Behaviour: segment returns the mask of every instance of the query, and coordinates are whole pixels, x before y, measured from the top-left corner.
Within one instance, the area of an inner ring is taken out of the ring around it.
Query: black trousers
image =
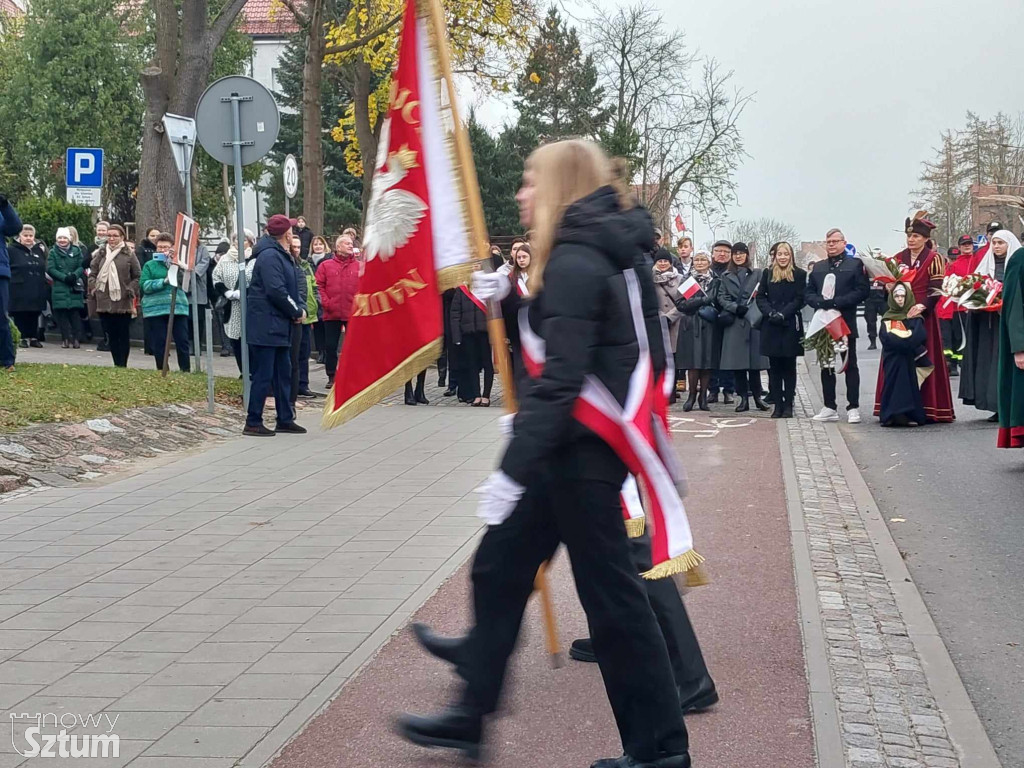
[[[0,369],[15,365],[15,351],[13,345],[13,340],[8,319],[9,291],[9,278],[0,276]]]
[[[109,345],[110,353],[115,367],[127,367],[130,350],[130,340],[129,331],[132,318],[128,313],[99,313],[99,318]]]
[[[459,397],[464,400],[473,400],[479,397],[490,398],[494,377],[493,359],[487,331],[464,334],[458,352],[462,370],[458,377]],[[484,376],[483,390],[480,389],[480,375],[482,369]]]
[[[143,319],[146,342],[150,353],[154,356],[157,370],[161,370],[164,356],[168,318],[167,314],[161,316],[147,317]],[[183,315],[174,315],[172,333],[179,371],[190,372],[190,318]]]
[[[778,406],[792,407],[795,401],[795,390],[797,378],[796,357],[773,357],[768,358],[770,362],[769,375],[769,387],[773,403]]]
[[[955,313],[952,319],[948,320],[939,319],[939,322],[944,354],[948,361],[959,363],[963,361],[963,352],[962,348],[964,340],[965,321],[966,313]]]
[[[82,335],[82,323],[80,309],[54,309],[53,313],[60,330],[62,341],[68,342],[79,341]]]
[[[242,372],[242,344],[240,339],[230,339],[231,348],[240,374]],[[251,377],[251,371],[250,373],[250,379]]]
[[[325,348],[325,341],[324,324],[322,321],[318,321],[312,325],[313,344],[318,353],[323,353]]]
[[[760,398],[762,391],[761,379],[759,370],[736,370],[731,372],[734,380],[735,392],[738,396],[743,397],[754,395]]]
[[[864,303],[864,315],[867,328],[868,336],[870,343],[875,343],[877,339],[879,322],[879,317],[887,311],[887,300],[885,294],[873,290]]]
[[[848,409],[859,408],[859,399],[860,377],[857,358],[856,339],[849,339],[849,359],[845,374]],[[837,408],[836,393],[837,376],[834,370],[822,368],[821,373],[821,379],[825,406],[834,410]]]
[[[11,312],[10,316],[13,320],[21,335],[22,339],[29,340],[42,340],[43,335],[40,329],[39,319],[40,313],[36,311],[18,311],[16,312]]]
[[[442,351],[437,363],[439,380],[447,378],[447,387],[454,391],[457,387],[457,379],[458,363],[456,355],[456,347],[452,339],[451,316],[451,306],[455,290],[450,289],[442,294],[443,338]]]
[[[294,406],[299,392],[309,390],[309,363],[311,339],[310,326],[305,324],[293,324],[291,331],[291,348],[290,352],[292,369],[291,376],[291,401]]]
[[[345,329],[347,325],[347,321],[333,320],[323,320],[325,341],[325,367],[327,375],[332,378],[335,376],[340,350],[343,343]]]
[[[624,529],[619,492],[626,473],[598,480],[588,478],[572,448],[559,454],[537,474],[511,516],[501,525],[489,527],[475,555],[472,572],[475,624],[469,635],[463,704],[485,714],[496,711],[509,657],[515,646],[526,604],[532,593],[537,567],[553,555],[560,541],[567,545],[579,597],[590,624],[593,644],[625,752],[638,761],[652,760],[660,753],[683,754],[689,747],[666,645],[636,567]]]
[[[291,362],[291,347],[275,347],[255,345],[249,345],[249,355],[251,383],[246,426],[258,426],[263,423],[263,412],[267,396],[273,391],[278,424],[295,421],[290,398]]]

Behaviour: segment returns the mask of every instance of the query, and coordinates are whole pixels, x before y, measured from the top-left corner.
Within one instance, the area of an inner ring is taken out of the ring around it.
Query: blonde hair
[[[771,254],[773,258],[771,276],[771,282],[794,281],[795,254],[791,245],[787,242],[781,242],[773,246]],[[790,261],[787,267],[783,268],[779,266],[776,260],[778,252],[783,247],[787,248],[790,256]]]
[[[527,158],[526,167],[533,175],[533,226],[530,238],[532,254],[530,268],[532,287],[539,290],[542,286],[545,268],[553,246],[557,230],[568,206],[613,182],[611,165],[607,156],[597,144],[589,141],[572,139],[540,146]]]

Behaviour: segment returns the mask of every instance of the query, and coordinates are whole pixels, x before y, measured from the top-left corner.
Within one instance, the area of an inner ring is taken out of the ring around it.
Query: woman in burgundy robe
[[[908,248],[897,255],[896,259],[914,272],[910,284],[918,303],[907,317],[922,317],[927,333],[926,350],[935,367],[933,372],[921,386],[921,394],[927,421],[931,423],[949,423],[955,420],[949,374],[944,355],[939,323],[935,309],[940,298],[938,291],[943,281],[946,264],[944,258],[935,249],[930,237],[936,225],[927,220],[926,214],[920,212],[905,222]],[[880,396],[884,382],[884,371],[880,367],[877,381],[874,415],[880,415]]]

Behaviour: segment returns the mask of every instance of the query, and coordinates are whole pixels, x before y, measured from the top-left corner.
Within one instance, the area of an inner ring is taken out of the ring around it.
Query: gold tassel
[[[340,425],[355,417],[395,391],[405,383],[414,378],[440,356],[441,340],[437,339],[432,341],[399,364],[396,368],[355,395],[335,410],[333,388],[329,394],[324,409],[322,428],[326,430]]]
[[[698,567],[705,561],[703,557],[692,549],[680,555],[659,564],[641,575],[644,579],[653,580],[664,578],[689,571]]]
[[[450,266],[440,270],[436,273],[439,294],[447,290],[469,283],[472,273],[476,271],[480,262],[476,261],[471,261]]]
[[[643,535],[645,530],[645,517],[642,516],[637,518],[625,519],[625,526],[628,538],[637,538]]]
[[[685,572],[685,588],[693,588],[703,586],[710,584],[710,578],[704,565],[702,564]]]

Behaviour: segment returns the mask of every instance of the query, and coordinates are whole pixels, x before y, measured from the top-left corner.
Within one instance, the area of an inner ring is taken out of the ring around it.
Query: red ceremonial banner
[[[417,50],[416,2],[407,3],[391,91],[388,118],[382,130],[364,241],[366,262],[354,302],[332,391],[325,407],[323,426],[332,427],[349,420],[398,388],[439,356],[443,327],[435,267],[430,200],[420,128],[420,92]]]

